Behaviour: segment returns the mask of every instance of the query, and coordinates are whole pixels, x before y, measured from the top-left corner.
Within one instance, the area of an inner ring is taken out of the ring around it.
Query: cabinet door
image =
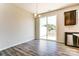
[[[71,25],[75,25],[76,23],[76,10],[72,11],[71,10],[70,15]]]
[[[73,46],[77,46],[77,36],[73,35]]]
[[[70,19],[70,14],[71,13],[67,12],[65,14],[65,25],[70,25],[71,20]]]
[[[67,35],[68,40],[67,41],[68,46],[69,45],[73,45],[73,35]]]

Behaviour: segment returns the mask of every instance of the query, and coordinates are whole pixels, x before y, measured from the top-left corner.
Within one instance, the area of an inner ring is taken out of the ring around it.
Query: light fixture
[[[37,18],[41,16],[42,15],[34,14],[34,18]]]
[[[39,15],[38,14],[38,3],[35,4],[35,9],[34,18],[37,18],[41,16]]]

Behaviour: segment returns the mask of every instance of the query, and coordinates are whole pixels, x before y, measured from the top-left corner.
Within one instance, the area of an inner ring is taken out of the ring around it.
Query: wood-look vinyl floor
[[[70,47],[66,46],[63,44],[51,41],[41,40],[33,40],[31,41],[30,41],[26,43],[21,44],[7,49],[2,51],[0,51],[0,56],[79,56],[79,48]]]

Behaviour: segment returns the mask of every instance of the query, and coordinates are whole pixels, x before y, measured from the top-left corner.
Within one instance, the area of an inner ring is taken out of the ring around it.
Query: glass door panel
[[[41,17],[40,20],[40,39],[46,39],[46,35],[47,37],[46,33],[47,35],[47,30],[46,23],[47,25],[46,21],[46,17]]]
[[[47,38],[49,40],[56,40],[56,16],[52,16],[48,17],[48,22],[47,26],[48,24],[47,29],[47,35],[48,33]]]

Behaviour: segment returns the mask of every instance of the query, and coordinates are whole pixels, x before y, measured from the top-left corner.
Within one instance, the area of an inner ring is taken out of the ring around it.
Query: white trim
[[[18,41],[16,44],[15,44],[8,46],[4,48],[0,49],[0,51],[13,47],[20,44],[29,42],[30,41],[35,39],[29,39],[31,40],[24,41],[19,43]]]

